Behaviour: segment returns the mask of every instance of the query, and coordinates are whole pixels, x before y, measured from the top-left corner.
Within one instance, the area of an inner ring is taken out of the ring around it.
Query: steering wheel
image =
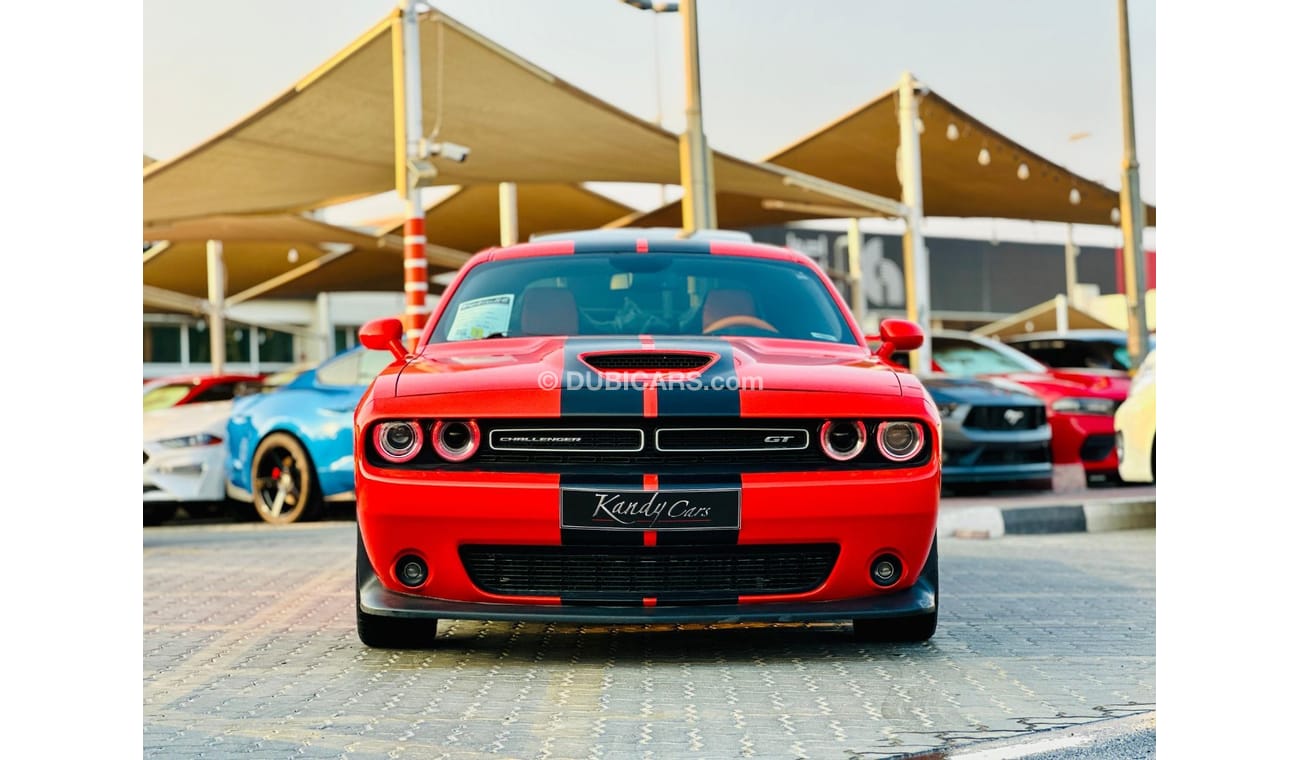
[[[748,315],[733,315],[716,320],[702,329],[703,334],[709,334],[732,326],[743,325],[750,326],[776,334],[781,332],[769,323],[757,317]]]

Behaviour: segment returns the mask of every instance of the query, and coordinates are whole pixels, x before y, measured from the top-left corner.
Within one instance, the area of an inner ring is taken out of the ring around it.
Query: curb
[[[1028,506],[941,506],[938,521],[939,536],[966,538],[996,538],[1005,535],[1031,535],[1094,532],[1150,528],[1156,527],[1156,504],[1153,498],[1130,499],[1118,498],[1109,500],[1095,500],[1084,503]]]

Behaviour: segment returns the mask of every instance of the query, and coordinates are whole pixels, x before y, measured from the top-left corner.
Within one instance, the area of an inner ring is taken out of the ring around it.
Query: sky
[[[705,134],[714,149],[756,161],[893,88],[904,69],[985,123],[1082,176],[1118,190],[1123,149],[1116,3],[918,0],[904,3],[838,0],[701,0],[698,7]],[[143,153],[162,160],[181,153],[261,106],[366,30],[394,7],[392,0],[319,0],[310,4],[273,0],[144,0]],[[678,132],[685,126],[681,17],[642,11],[616,0],[442,0],[437,8],[552,73],[624,110]],[[1129,3],[1137,143],[1143,200],[1156,204],[1155,100],[1155,0],[1133,0]],[[928,220],[927,233],[1010,239],[1063,239],[1063,224]],[[331,221],[357,221],[400,210],[392,197],[355,205]],[[658,189],[599,185],[595,187],[641,209],[656,205]],[[1116,228],[1080,228],[1075,232],[1077,242],[1110,245],[1120,240]],[[885,232],[898,224],[881,219],[872,223]]]

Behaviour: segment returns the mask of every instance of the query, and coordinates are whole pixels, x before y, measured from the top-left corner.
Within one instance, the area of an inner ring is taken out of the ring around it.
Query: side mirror
[[[389,351],[399,360],[404,360],[408,356],[408,352],[402,342],[403,328],[400,320],[393,318],[383,318],[370,321],[359,330],[358,336],[362,344],[368,349]]]
[[[909,352],[920,348],[924,341],[924,333],[921,327],[915,323],[907,320],[890,318],[881,321],[879,338],[882,342],[875,354],[882,359],[887,359],[895,352]]]

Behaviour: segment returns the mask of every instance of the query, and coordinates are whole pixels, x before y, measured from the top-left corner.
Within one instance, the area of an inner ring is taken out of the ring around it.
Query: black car
[[[1130,371],[1131,365],[1127,342],[1127,332],[1120,330],[1085,329],[1065,331],[1032,333],[1002,337],[1002,342],[1015,348],[1049,367],[1060,368],[1086,368]],[[1155,349],[1155,336],[1150,336],[1150,348]]]
[[[1051,431],[1044,402],[1027,389],[1009,381],[948,377],[933,377],[922,380],[938,407],[942,418],[942,487],[951,491],[990,490],[1001,488],[1051,488],[1052,469],[1051,452]]]

